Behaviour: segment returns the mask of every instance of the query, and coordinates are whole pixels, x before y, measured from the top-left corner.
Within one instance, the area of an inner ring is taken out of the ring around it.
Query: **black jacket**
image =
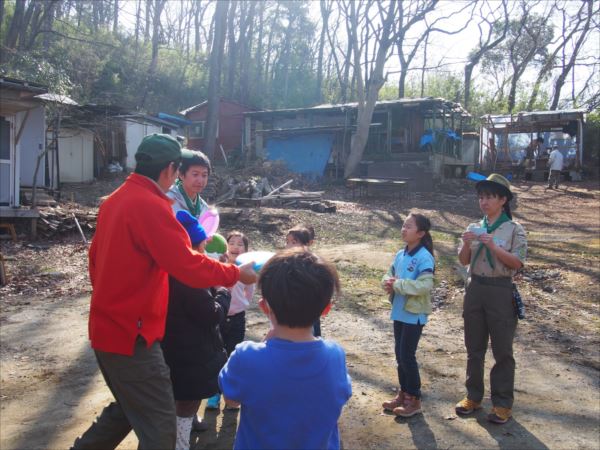
[[[161,344],[166,362],[170,368],[175,400],[198,400],[212,396],[218,392],[218,374],[227,359],[218,325],[225,320],[229,308],[231,297],[228,289],[196,289],[183,284],[171,276],[169,282],[169,301],[165,335]]]

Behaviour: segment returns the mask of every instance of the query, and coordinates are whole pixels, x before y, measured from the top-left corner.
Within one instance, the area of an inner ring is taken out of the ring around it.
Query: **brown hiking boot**
[[[414,415],[422,412],[420,399],[414,396],[404,393],[404,402],[402,406],[397,407],[393,409],[393,413],[397,416],[404,417],[410,417]]]
[[[383,402],[382,406],[385,409],[383,410],[392,411],[396,408],[403,405],[404,401],[404,397],[405,393],[400,390],[399,390],[397,395],[394,399],[384,402]]]
[[[481,409],[481,404],[465,397],[459,402],[455,406],[455,412],[460,415],[468,415],[472,414],[476,410]]]
[[[493,407],[491,412],[488,416],[488,421],[498,424],[504,424],[509,421],[512,416],[512,410],[509,408],[497,407]]]

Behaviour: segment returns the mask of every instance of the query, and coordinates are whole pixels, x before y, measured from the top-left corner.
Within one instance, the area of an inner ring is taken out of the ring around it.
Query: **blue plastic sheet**
[[[290,171],[315,177],[323,175],[330,156],[334,137],[333,133],[321,133],[317,134],[311,134],[281,137],[272,137],[268,138],[266,147],[267,151],[267,159],[272,160],[283,160]]]

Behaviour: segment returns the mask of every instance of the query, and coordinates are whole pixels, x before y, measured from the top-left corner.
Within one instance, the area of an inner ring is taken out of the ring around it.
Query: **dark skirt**
[[[175,349],[169,349],[169,345],[162,345],[166,363],[170,368],[170,375],[173,387],[174,399],[180,401],[199,400],[211,397],[219,392],[218,381],[218,375],[227,360],[227,355],[224,349],[213,353],[210,358],[206,361],[206,353],[200,354],[197,352],[184,352],[181,348]]]

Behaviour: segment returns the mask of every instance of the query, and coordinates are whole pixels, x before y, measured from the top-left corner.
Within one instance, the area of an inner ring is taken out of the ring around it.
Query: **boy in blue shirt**
[[[280,449],[284,448],[339,449],[340,445],[337,423],[343,407],[351,395],[351,382],[347,372],[344,351],[337,343],[312,336],[313,322],[330,308],[333,295],[339,288],[339,279],[334,266],[302,248],[289,248],[275,255],[262,269],[258,283],[262,296],[258,305],[269,318],[273,328],[265,342],[258,343],[246,341],[237,346],[219,375],[219,381],[224,397],[241,405],[241,414],[234,449]]]

